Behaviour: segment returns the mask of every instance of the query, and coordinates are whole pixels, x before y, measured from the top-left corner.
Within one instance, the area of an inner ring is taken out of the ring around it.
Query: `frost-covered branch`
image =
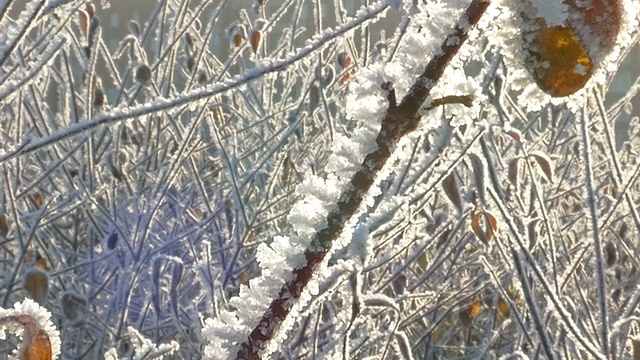
[[[293,278],[284,285],[246,341],[242,344],[237,356],[238,360],[256,358],[265,345],[273,336],[278,327],[289,314],[295,302],[300,296],[329,251],[333,243],[341,234],[348,220],[354,215],[378,174],[395,149],[399,140],[418,126],[420,118],[418,111],[429,95],[433,87],[442,75],[445,69],[467,38],[469,30],[479,21],[489,4],[487,0],[473,0],[454,29],[441,44],[442,51],[429,61],[425,69],[399,104],[390,103],[382,123],[382,127],[376,139],[377,149],[367,155],[357,172],[353,175],[347,188],[340,197],[335,209],[328,214],[326,227],[316,233],[310,248],[305,251],[306,265],[293,270]],[[394,89],[389,89],[389,99],[394,98]]]

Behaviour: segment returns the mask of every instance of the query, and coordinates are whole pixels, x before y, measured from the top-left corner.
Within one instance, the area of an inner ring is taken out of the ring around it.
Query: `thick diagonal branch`
[[[341,234],[347,221],[354,215],[373,183],[375,178],[387,161],[402,137],[417,128],[420,117],[418,111],[429,95],[433,87],[443,74],[445,69],[467,38],[469,30],[476,25],[491,2],[487,0],[473,0],[452,32],[446,37],[441,46],[442,52],[435,56],[427,65],[424,71],[414,84],[409,92],[398,105],[390,104],[383,120],[381,129],[376,139],[377,149],[368,154],[358,170],[351,179],[349,185],[340,198],[335,209],[328,214],[326,227],[316,233],[310,248],[305,253],[307,265],[294,270],[292,279],[284,284],[277,297],[272,302],[260,321],[240,348],[237,354],[237,359],[257,359],[266,342],[270,340],[279,326],[289,314],[293,306],[324,259],[333,243]]]

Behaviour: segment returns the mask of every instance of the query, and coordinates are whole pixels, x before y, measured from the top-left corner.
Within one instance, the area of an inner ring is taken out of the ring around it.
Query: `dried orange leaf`
[[[467,310],[468,313],[471,318],[475,317],[479,315],[482,307],[481,308],[481,303],[478,301],[469,306],[469,307]]]
[[[506,301],[502,298],[498,299],[497,308],[501,315],[505,317],[509,317],[510,313],[510,309]]]
[[[507,131],[504,132],[515,140],[519,142],[520,142],[522,138],[522,134],[518,131],[514,129],[511,129]]]
[[[47,271],[50,269],[48,264],[46,258],[42,257],[39,252],[36,252],[36,256],[35,267],[39,268],[39,269]]]
[[[233,36],[232,40],[233,44],[237,47],[241,46],[244,41],[245,40],[243,35],[239,32],[238,32]]]
[[[555,26],[547,27],[544,23],[531,35],[532,41],[528,45],[525,66],[540,89],[554,97],[562,97],[567,96],[583,88],[591,76],[593,71],[592,61],[582,44],[576,37],[573,29],[565,26]]]
[[[261,37],[262,39],[261,33],[259,30],[255,30],[251,33],[250,40],[251,46],[254,53],[258,51],[259,46],[261,42]]]
[[[29,334],[29,338],[28,342],[24,348],[24,351],[22,355],[22,359],[27,360],[52,360],[52,352],[50,340],[48,334],[43,329],[39,329],[32,334]]]
[[[79,17],[80,27],[82,33],[85,37],[88,36],[89,28],[89,15],[84,11],[80,9],[78,12]]]
[[[494,235],[497,230],[497,222],[495,218],[491,213],[482,210],[478,211],[473,215],[471,225],[474,232],[479,239],[485,243],[487,243],[492,239]]]
[[[343,51],[339,52],[336,56],[336,61],[341,68],[344,69],[350,67],[351,63],[351,58],[347,52]]]
[[[88,2],[87,2],[85,6],[86,7],[86,11],[91,18],[93,18],[95,15],[95,6],[92,4]]]
[[[40,207],[43,205],[43,197],[40,193],[36,193],[33,197],[33,201],[35,205],[39,208]]]
[[[532,151],[529,155],[533,157],[536,162],[537,163],[547,179],[551,183],[553,183],[554,171],[554,166],[549,156],[544,153],[540,151]]]
[[[402,354],[402,358],[407,359],[411,359],[412,357],[412,352],[408,343],[408,340],[404,334],[405,333],[396,333],[395,336],[396,344],[397,344],[401,354]]]
[[[341,78],[341,82],[344,84],[348,82],[350,78],[350,74],[349,72],[345,72],[342,76]]]

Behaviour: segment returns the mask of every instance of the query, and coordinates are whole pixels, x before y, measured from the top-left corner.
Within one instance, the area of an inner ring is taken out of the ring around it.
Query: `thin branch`
[[[582,111],[582,116],[581,127],[583,142],[582,151],[585,173],[585,184],[587,192],[587,202],[591,224],[596,264],[596,279],[598,299],[598,306],[600,314],[601,350],[605,357],[609,358],[609,329],[606,285],[603,254],[602,250],[600,229],[598,224],[596,191],[594,187],[594,181],[593,166],[591,156],[590,140],[588,128],[589,124],[588,111],[585,106]]]

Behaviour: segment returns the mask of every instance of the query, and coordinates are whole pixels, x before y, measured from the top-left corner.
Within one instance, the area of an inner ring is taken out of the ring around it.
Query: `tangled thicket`
[[[117,49],[108,48],[100,19],[106,2],[35,0],[24,4],[0,3],[0,238],[0,329],[8,333],[0,342],[0,353],[44,360],[59,349],[63,358],[250,358],[257,353],[270,358],[583,358],[640,359],[640,248],[639,183],[640,121],[635,114],[640,81],[611,81],[618,70],[637,54],[638,6],[628,0],[591,0],[592,7],[607,6],[612,12],[570,17],[561,27],[538,7],[542,0],[496,1],[469,0],[379,1],[333,1],[257,0],[240,11],[234,1],[160,0],[144,23],[131,22]],[[608,18],[613,39],[590,38],[595,15]],[[547,1],[576,13],[574,0]]]

